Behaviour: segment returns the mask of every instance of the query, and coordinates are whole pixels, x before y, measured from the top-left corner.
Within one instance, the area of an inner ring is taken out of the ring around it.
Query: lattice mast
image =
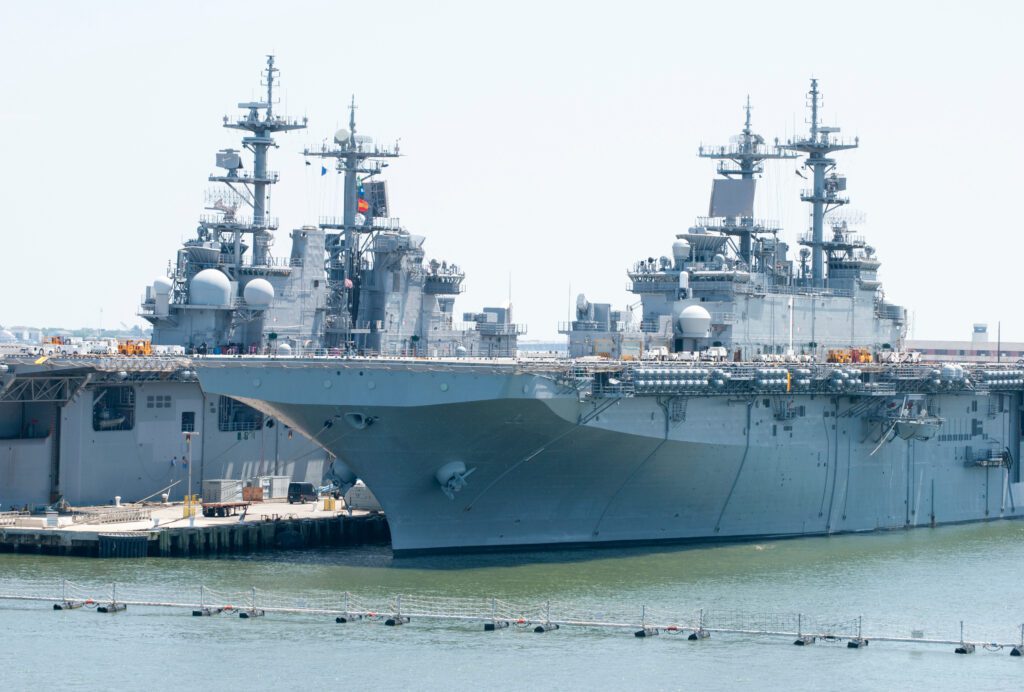
[[[274,114],[274,90],[279,72],[273,55],[268,55],[261,85],[266,89],[265,100],[239,103],[238,107],[247,111],[246,115],[232,120],[225,114],[222,125],[228,129],[243,130],[252,134],[242,138],[242,146],[254,154],[252,172],[243,171],[241,161],[234,149],[223,150],[218,153],[218,167],[225,169],[225,173],[208,177],[210,181],[225,183],[253,210],[250,224],[236,220],[232,209],[220,223],[207,222],[208,230],[230,233],[234,246],[234,261],[236,272],[241,265],[241,239],[243,234],[252,232],[254,249],[253,264],[262,264],[266,259],[266,250],[269,243],[269,231],[274,230],[278,224],[267,216],[268,186],[278,183],[278,175],[267,170],[268,149],[275,144],[272,134],[307,128],[307,119],[303,118],[301,122]]]
[[[840,195],[846,188],[846,179],[835,175],[834,170],[837,162],[828,155],[834,152],[859,147],[859,137],[849,144],[832,136],[840,132],[840,128],[819,125],[820,96],[817,79],[812,78],[807,100],[811,115],[809,137],[788,142],[782,149],[808,154],[804,166],[813,172],[813,189],[802,191],[801,200],[812,204],[812,230],[811,239],[800,242],[810,248],[812,257],[812,283],[820,288],[825,284],[824,267],[825,242],[824,237],[824,218],[827,213],[849,202],[848,198]]]
[[[351,330],[356,318],[358,289],[360,280],[361,236],[374,232],[374,211],[360,195],[360,189],[364,181],[380,173],[387,164],[382,160],[400,157],[397,144],[392,149],[375,145],[370,137],[357,136],[355,113],[357,107],[353,96],[350,106],[349,130],[339,130],[335,135],[333,144],[324,144],[318,149],[305,148],[304,156],[336,160],[336,171],[344,174],[343,191],[343,213],[340,224],[335,221],[321,223],[320,227],[326,230],[341,231],[343,240],[337,260],[332,257],[331,267],[340,269],[332,271],[335,277],[332,285],[336,304],[346,309],[342,317],[347,324],[335,325],[334,331],[344,333]],[[360,212],[359,205],[362,200],[368,206]]]
[[[749,94],[744,107],[745,115],[744,129],[726,146],[710,147],[700,146],[698,157],[713,159],[718,161],[717,172],[725,178],[729,179],[752,180],[764,173],[764,161],[796,158],[798,154],[787,151],[781,147],[776,139],[773,146],[767,145],[764,138],[752,130],[751,115],[752,107]],[[726,218],[722,231],[740,238],[740,254],[744,262],[751,264],[753,237],[759,233],[777,230],[760,227],[750,214],[738,217]]]

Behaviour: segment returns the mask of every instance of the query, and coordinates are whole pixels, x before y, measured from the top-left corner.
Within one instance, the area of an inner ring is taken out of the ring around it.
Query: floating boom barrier
[[[334,618],[335,623],[376,623],[394,627],[415,622],[442,624],[479,624],[485,632],[514,629],[543,633],[563,629],[579,629],[630,632],[638,639],[660,635],[679,636],[690,641],[704,641],[715,635],[758,636],[788,640],[799,647],[819,643],[845,644],[850,649],[866,648],[870,642],[949,646],[958,654],[972,654],[979,648],[989,651],[1008,650],[1013,657],[1024,656],[1024,623],[1019,626],[1020,638],[1017,642],[965,639],[963,621],[959,622],[960,638],[927,638],[922,630],[912,630],[909,636],[868,632],[862,617],[826,620],[802,614],[747,613],[730,610],[701,609],[680,613],[670,613],[641,606],[631,612],[585,611],[549,602],[517,605],[497,598],[466,598],[417,595],[398,595],[377,599],[361,598],[350,592],[304,596],[275,594],[252,588],[246,591],[224,592],[200,586],[183,594],[161,593],[141,594],[114,583],[100,586],[83,586],[62,579],[56,592],[0,591],[0,602],[49,602],[54,610],[94,610],[99,613],[115,614],[131,608],[156,608],[189,612],[194,616],[233,616],[249,619],[272,614]]]

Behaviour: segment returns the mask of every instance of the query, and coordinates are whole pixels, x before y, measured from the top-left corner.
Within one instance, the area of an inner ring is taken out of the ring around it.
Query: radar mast
[[[279,173],[267,170],[267,150],[275,144],[271,134],[306,128],[308,119],[303,118],[301,122],[275,115],[273,90],[279,73],[273,55],[268,55],[261,85],[266,88],[265,101],[239,102],[238,107],[248,113],[232,120],[225,114],[222,125],[228,129],[244,130],[252,134],[242,138],[242,146],[253,153],[253,168],[251,172],[243,171],[239,153],[232,149],[221,150],[217,156],[217,167],[224,169],[225,173],[208,176],[209,181],[225,183],[238,197],[252,209],[251,221],[234,218],[234,207],[217,203],[213,208],[224,216],[203,217],[199,230],[218,239],[222,234],[230,236],[233,243],[233,279],[237,280],[242,263],[242,234],[253,233],[253,265],[263,265],[267,261],[271,234],[278,226],[276,219],[267,217],[268,186],[278,183]]]
[[[723,221],[716,229],[740,239],[740,258],[749,265],[753,263],[753,237],[763,233],[775,233],[779,230],[764,222],[758,223],[753,217],[752,208],[755,179],[764,173],[764,161],[768,160],[797,158],[797,154],[784,150],[776,139],[773,146],[767,145],[763,137],[752,130],[751,117],[752,106],[748,95],[744,108],[745,118],[743,130],[726,146],[707,147],[702,145],[697,153],[699,157],[718,160],[717,172],[727,180],[752,181],[731,186],[746,191],[741,194],[749,199],[749,206],[745,203],[737,207],[728,203],[721,209],[716,209],[715,196],[712,201],[711,216],[717,216],[716,211],[726,212]],[[724,191],[725,186],[716,186],[716,193],[721,187],[723,195],[734,196]]]
[[[344,174],[343,193],[343,215],[341,219],[324,219],[319,225],[322,229],[342,232],[335,247],[327,247],[330,253],[329,266],[330,303],[327,341],[330,347],[349,343],[356,327],[361,265],[360,260],[364,247],[363,235],[370,241],[376,229],[388,228],[386,199],[364,199],[363,183],[380,173],[388,164],[381,160],[400,157],[397,144],[391,148],[376,145],[371,137],[357,135],[355,112],[357,108],[354,95],[349,105],[349,129],[336,132],[333,144],[325,143],[316,149],[305,148],[303,156],[336,160],[336,171]]]
[[[859,138],[855,138],[852,144],[832,136],[840,132],[840,128],[819,125],[820,94],[817,79],[812,78],[807,100],[811,113],[809,138],[790,140],[783,148],[790,151],[809,154],[803,166],[813,171],[813,189],[801,191],[801,200],[812,204],[812,231],[810,239],[801,240],[801,244],[810,247],[812,263],[812,282],[815,287],[824,287],[825,283],[823,256],[825,251],[824,230],[824,218],[826,214],[849,202],[848,198],[839,194],[846,190],[846,178],[838,176],[833,172],[837,162],[828,156],[833,152],[859,147]]]

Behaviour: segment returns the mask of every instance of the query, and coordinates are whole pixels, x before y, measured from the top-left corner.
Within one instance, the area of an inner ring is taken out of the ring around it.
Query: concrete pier
[[[292,505],[282,502],[253,503],[241,516],[217,517],[184,517],[183,505],[153,505],[124,512],[122,508],[93,508],[77,517],[28,517],[0,526],[0,552],[15,552],[96,557],[208,557],[236,553],[329,546],[389,545],[390,531],[383,515],[375,512],[322,510],[323,501],[316,504]]]

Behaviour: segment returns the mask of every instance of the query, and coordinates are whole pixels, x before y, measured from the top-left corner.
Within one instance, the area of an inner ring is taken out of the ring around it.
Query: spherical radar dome
[[[152,285],[154,294],[159,295],[167,295],[171,292],[172,286],[171,280],[166,277],[159,277],[154,280]]]
[[[673,243],[672,248],[673,258],[677,261],[688,261],[690,254],[690,243],[683,239],[679,239]]]
[[[262,278],[257,278],[248,282],[243,289],[243,296],[248,306],[255,308],[264,308],[269,306],[272,302],[275,296],[274,288],[270,282]]]
[[[688,338],[706,338],[710,335],[711,317],[709,312],[704,308],[698,305],[690,305],[681,312],[678,319],[678,324],[683,337]]]
[[[189,287],[189,301],[191,305],[212,306],[219,306],[231,304],[231,285],[227,276],[221,271],[214,269],[205,269],[196,274],[191,281]]]

